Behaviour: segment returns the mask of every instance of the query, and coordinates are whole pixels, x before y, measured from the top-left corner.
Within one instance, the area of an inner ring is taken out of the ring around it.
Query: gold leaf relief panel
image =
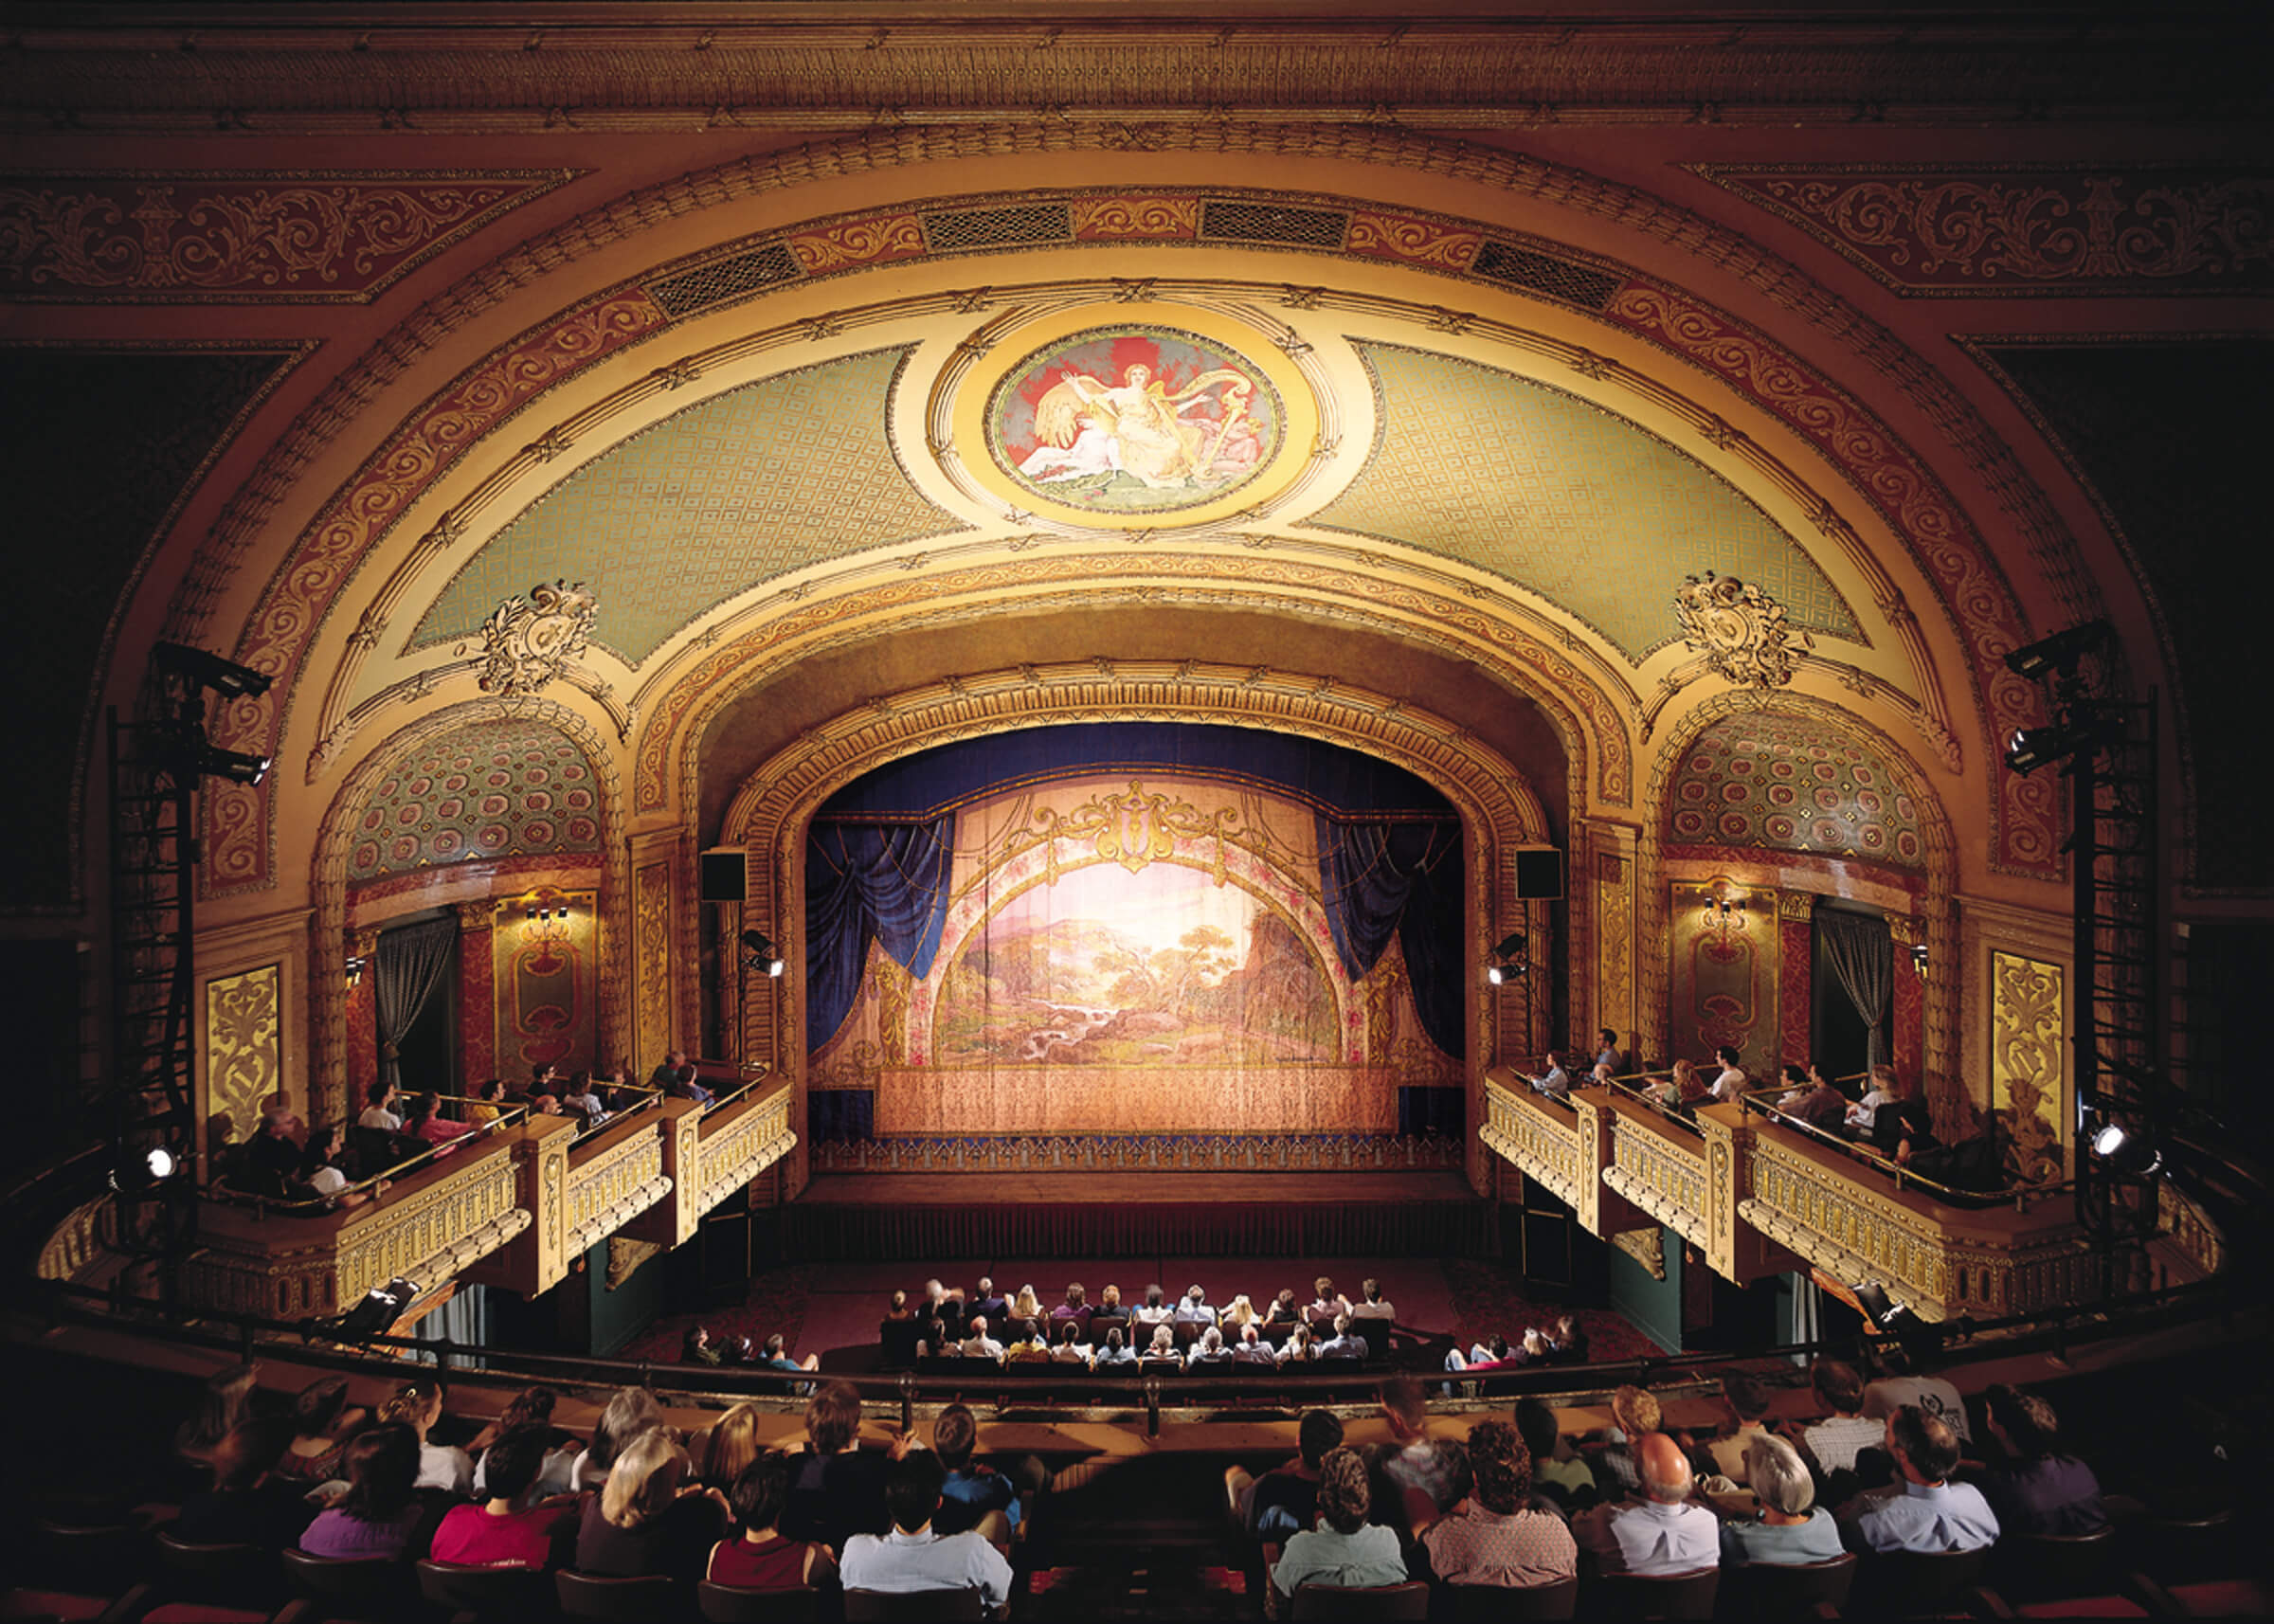
[[[211,979],[207,985],[208,1115],[228,1118],[228,1137],[235,1142],[248,1142],[258,1128],[261,1104],[280,1086],[281,967],[270,965],[229,976]]]
[[[2064,1146],[2062,1124],[2066,1118],[2063,1031],[2066,1003],[2066,974],[2062,965],[1995,949],[1991,952],[1991,1061],[1993,1092],[2013,1171],[2028,1182],[2057,1181],[2063,1176]]]

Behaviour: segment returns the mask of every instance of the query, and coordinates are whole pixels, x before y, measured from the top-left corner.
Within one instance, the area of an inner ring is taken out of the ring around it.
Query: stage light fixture
[[[2039,679],[2048,674],[2072,675],[2084,655],[2103,645],[2112,633],[2107,622],[2095,620],[2070,628],[2007,654],[2005,663],[2013,674],[2030,679]]]
[[[1882,1284],[1875,1281],[1867,1281],[1852,1288],[1853,1295],[1877,1328],[1884,1332],[1899,1329],[1913,1315],[1908,1306],[1891,1298]]]
[[[762,971],[770,978],[779,978],[785,970],[785,960],[780,956],[776,947],[765,934],[753,929],[741,933],[740,940],[746,950],[744,968]]]
[[[267,674],[201,649],[171,641],[159,641],[153,652],[158,667],[190,684],[208,689],[227,698],[264,696],[274,679]]]
[[[146,1195],[181,1170],[182,1161],[171,1148],[161,1145],[137,1151],[122,1146],[108,1177],[113,1189],[130,1198]]]
[[[2089,1143],[2094,1155],[2112,1171],[2120,1175],[2144,1178],[2159,1171],[2163,1157],[2151,1139],[2112,1116],[2104,1116],[2090,1137]]]
[[[2111,730],[2106,722],[2066,722],[2015,731],[2005,752],[2008,767],[2025,776],[2042,767],[2080,754],[2095,753],[2108,741]]]
[[[1501,940],[1491,950],[1485,976],[1489,983],[1497,986],[1524,978],[1528,974],[1528,938],[1524,932],[1512,932]]]

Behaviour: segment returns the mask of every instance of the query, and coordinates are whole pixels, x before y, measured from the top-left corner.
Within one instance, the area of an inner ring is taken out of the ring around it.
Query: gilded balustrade
[[[786,1077],[703,1117],[698,1139],[696,1183],[700,1211],[707,1212],[788,1153],[798,1142],[789,1121],[792,1087]]]
[[[500,1251],[532,1228],[532,1208],[521,1200],[518,1129],[467,1146],[414,1173],[362,1204],[303,1216],[210,1200],[201,1201],[197,1250],[181,1265],[177,1288],[189,1307],[286,1319],[331,1316],[358,1302],[370,1290],[399,1276],[429,1289]]]
[[[569,1149],[566,1184],[568,1206],[567,1247],[579,1253],[621,1228],[672,1193],[673,1181],[663,1169],[663,1132],[668,1119],[652,1109],[606,1127]]]
[[[1693,1123],[1675,1120],[1649,1105],[1615,1092],[1604,1107],[1612,1145],[1601,1181],[1643,1214],[1682,1236],[1716,1272],[1740,1283],[1794,1268],[1796,1260],[1778,1238],[1740,1220],[1750,1177],[1749,1151],[1755,1134],[1737,1105],[1709,1105],[1698,1108]]]
[[[1749,1161],[1751,1191],[1738,1205],[1743,1221],[1844,1282],[1876,1282],[1922,1319],[1939,1321],[1964,1314],[1987,1318],[2023,1314],[2083,1301],[2100,1289],[2097,1268],[2066,1194],[1982,1209],[1947,1206],[1916,1188],[1898,1188],[1885,1176],[1796,1132],[1764,1127],[1754,1134]]]
[[[1480,1134],[1485,1145],[1572,1208],[1581,1227],[1599,1237],[1632,1226],[1637,1221],[1627,1202],[1604,1182],[1611,1152],[1609,1092],[1589,1087],[1573,1091],[1566,1104],[1541,1096],[1511,1070],[1498,1066],[1485,1074],[1488,1117]]]

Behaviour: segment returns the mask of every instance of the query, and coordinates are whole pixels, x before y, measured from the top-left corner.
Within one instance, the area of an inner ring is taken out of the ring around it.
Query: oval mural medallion
[[[988,396],[984,412],[987,447],[995,465],[1020,488],[1055,504],[1098,516],[1175,513],[1214,502],[1249,483],[1272,461],[1288,437],[1282,395],[1261,368],[1218,340],[1171,327],[1135,324],[1076,331],[1033,352],[1010,368]]]

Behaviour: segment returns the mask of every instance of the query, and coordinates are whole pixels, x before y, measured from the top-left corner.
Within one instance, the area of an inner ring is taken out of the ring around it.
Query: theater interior
[[[5,1345],[48,1478],[9,1487],[9,1582],[130,1617],[190,1590],[148,1543],[187,1480],[169,1441],[215,1377],[257,1360],[271,1402],[334,1374],[366,1404],[439,1370],[460,1443],[534,1381],[582,1436],[620,1388],[647,1387],[691,1437],[747,1401],[767,1445],[803,1440],[815,1380],[850,1381],[872,1452],[971,1406],[984,1457],[1034,1468],[1014,1616],[1256,1616],[1270,1585],[1218,1482],[1285,1459],[1310,1407],[1384,1440],[1383,1381],[1421,1374],[1442,1436],[1539,1398],[1582,1458],[1614,1438],[1613,1394],[1645,1386],[1702,1449],[1741,1370],[1805,1422],[1813,1360],[1933,1368],[1976,1408],[1998,1382],[2044,1393],[2125,1515],[2068,1586],[2139,1611],[2258,1611],[2265,1556],[2228,1535],[2265,1409],[2268,1116],[2244,1089],[2274,972],[2256,639],[2274,586],[2257,466],[2274,329],[2274,55],[2259,7],[1256,1],[1236,10],[1106,0],[481,0],[438,4],[22,1],[0,26],[0,318],[14,789],[0,804],[0,972],[15,1059],[0,1172],[11,1286]],[[1170,1370],[937,1361],[880,1315],[936,1278],[967,1314],[985,1274],[1055,1304],[1072,1280],[1254,1299],[1374,1276],[1401,1309],[1355,1360]],[[1445,1380],[1494,1333],[1520,1346],[1496,1377]],[[2016,1597],[2063,1567],[2041,1552],[2002,1573]],[[1579,1616],[1638,1604],[1583,1580]],[[778,1333],[790,1368],[732,1362]]]

